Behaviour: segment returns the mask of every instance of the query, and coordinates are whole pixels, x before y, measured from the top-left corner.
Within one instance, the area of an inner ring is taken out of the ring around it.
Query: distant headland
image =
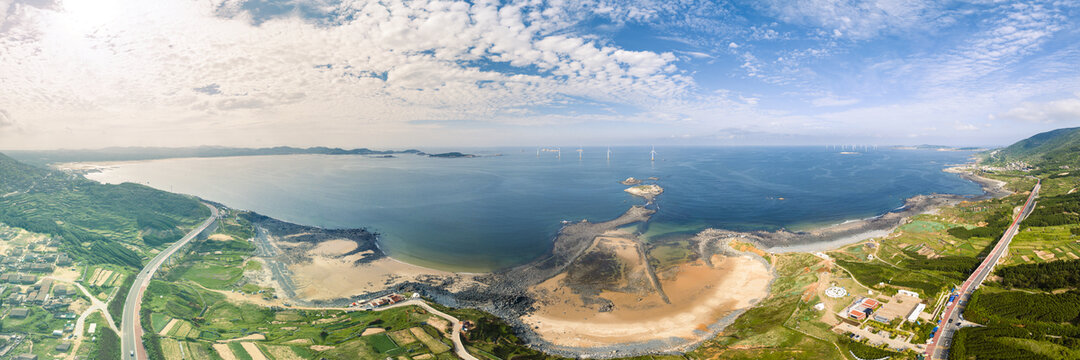
[[[251,156],[294,155],[363,155],[381,157],[391,157],[398,154],[408,154],[440,158],[472,158],[478,155],[456,152],[450,152],[435,154],[429,154],[416,149],[398,150],[374,150],[366,148],[345,149],[319,146],[306,148],[284,146],[261,148],[242,148],[211,146],[173,148],[159,147],[117,147],[97,149],[70,149],[29,151],[6,151],[11,157],[23,162],[38,165],[79,162],[130,161],[167,159],[176,158],[197,158]]]

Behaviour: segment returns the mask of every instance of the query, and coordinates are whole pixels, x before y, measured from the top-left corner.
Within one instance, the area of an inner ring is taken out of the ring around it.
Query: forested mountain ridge
[[[117,185],[100,184],[77,175],[36,167],[19,162],[0,153],[0,223],[52,236],[58,240],[60,250],[67,252],[75,259],[95,263],[111,263],[126,266],[141,267],[143,252],[150,248],[179,239],[187,229],[208,217],[210,211],[196,199],[187,196],[169,193],[141,185],[128,183]]]
[[[1026,162],[1044,171],[1055,171],[1061,169],[1062,165],[1074,168],[1080,165],[1080,127],[1058,129],[1037,134],[1022,140],[1002,149],[994,150],[986,153],[986,163],[999,165],[1019,161]]]

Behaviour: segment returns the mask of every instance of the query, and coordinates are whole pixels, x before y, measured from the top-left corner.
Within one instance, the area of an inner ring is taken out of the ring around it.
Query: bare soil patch
[[[218,354],[222,359],[227,360],[238,360],[226,344],[213,344],[212,347]]]
[[[244,349],[249,355],[253,360],[268,360],[266,356],[260,350],[255,343],[249,342],[245,342],[241,344]]]
[[[158,334],[160,336],[164,336],[168,334],[169,332],[179,321],[178,319],[172,318],[166,325]]]
[[[367,328],[362,332],[361,336],[367,336],[382,333],[386,331],[386,329],[384,328],[373,327],[371,328]]]
[[[213,234],[208,237],[208,239],[218,241],[228,241],[233,240],[233,237],[229,235],[223,234]]]

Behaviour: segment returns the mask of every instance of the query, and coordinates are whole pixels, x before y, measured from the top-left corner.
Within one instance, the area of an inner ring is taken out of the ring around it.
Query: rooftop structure
[[[12,310],[11,311],[9,315],[9,316],[15,318],[24,318],[28,316],[29,314],[29,309],[25,308],[17,308]]]
[[[881,322],[888,322],[900,318],[906,319],[921,302],[918,297],[914,297],[904,294],[898,293],[890,298],[889,302],[884,304],[877,312],[875,319]]]
[[[908,316],[906,319],[909,322],[915,322],[916,320],[926,307],[926,304],[920,303],[912,311]]]

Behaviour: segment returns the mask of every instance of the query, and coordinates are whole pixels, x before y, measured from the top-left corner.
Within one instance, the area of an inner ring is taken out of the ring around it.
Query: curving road
[[[412,299],[376,309],[373,311],[381,311],[394,308],[406,306],[418,306],[426,310],[431,313],[450,321],[452,325],[452,330],[451,339],[454,345],[454,351],[457,356],[465,360],[479,360],[466,351],[460,337],[462,327],[462,323],[456,318],[435,309],[425,302],[421,300]]]
[[[121,335],[121,346],[123,359],[148,359],[142,340],[142,330],[138,317],[143,294],[154,274],[165,260],[193,239],[220,217],[219,210],[214,206],[204,203],[212,212],[211,217],[149,261],[137,275],[125,301],[122,314]]]
[[[1041,180],[1036,183],[1024,205],[1014,218],[1012,223],[989,254],[970,277],[960,287],[957,298],[946,309],[941,321],[940,329],[927,347],[925,353],[929,359],[948,359],[948,349],[951,345],[952,338],[963,321],[961,314],[972,294],[993,271],[994,266],[1007,251],[1009,244],[1018,231],[1020,222],[1030,214],[1034,207],[1036,197],[1041,187]]]

